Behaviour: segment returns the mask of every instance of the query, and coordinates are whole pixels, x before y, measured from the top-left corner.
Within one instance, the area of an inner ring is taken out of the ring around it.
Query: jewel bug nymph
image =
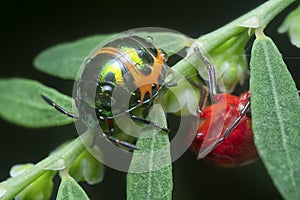
[[[226,167],[231,167],[243,165],[250,163],[258,159],[258,154],[254,142],[251,124],[250,91],[246,91],[239,96],[235,96],[230,94],[217,94],[217,89],[214,65],[201,53],[199,49],[195,49],[195,52],[207,67],[209,76],[208,86],[212,101],[212,104],[204,108],[204,104],[203,100],[199,102],[198,112],[200,121],[196,135],[190,148],[198,155],[198,160],[203,158],[216,165]]]
[[[90,113],[94,111],[95,115],[93,120],[100,124],[102,131],[100,135],[108,139],[113,143],[134,150],[139,148],[135,145],[118,139],[114,137],[115,127],[114,119],[127,114],[133,121],[156,127],[167,132],[168,129],[157,124],[142,117],[137,116],[131,113],[137,108],[142,108],[147,111],[160,91],[165,85],[165,79],[168,73],[167,58],[167,54],[162,50],[156,47],[150,40],[137,36],[127,36],[112,41],[95,51],[91,58],[87,59],[79,79],[75,83],[75,103],[79,113],[78,117],[58,105],[49,98],[42,94],[43,99],[57,110],[69,117],[83,121],[89,127],[93,126],[89,123]]]

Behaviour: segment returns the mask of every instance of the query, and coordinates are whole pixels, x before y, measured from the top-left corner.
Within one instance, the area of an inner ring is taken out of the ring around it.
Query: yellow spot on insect
[[[101,78],[105,77],[108,73],[112,73],[113,74],[116,81],[116,84],[121,85],[123,85],[123,78],[121,69],[119,65],[120,65],[119,62],[112,62],[112,63],[106,66],[103,70],[103,77]],[[104,81],[103,79],[102,81]],[[100,81],[101,83],[101,80]]]
[[[124,47],[121,48],[121,49],[124,53],[124,54],[128,56],[130,60],[134,62],[134,63],[138,63],[142,64],[143,62],[141,58],[139,56],[136,50],[132,48]]]

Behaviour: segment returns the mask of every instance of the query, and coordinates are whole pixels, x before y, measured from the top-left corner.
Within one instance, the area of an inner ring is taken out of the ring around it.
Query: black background
[[[0,15],[1,69],[0,77],[23,77],[36,79],[47,85],[57,88],[64,93],[71,94],[72,90],[72,82],[50,77],[35,70],[32,63],[35,56],[43,50],[53,45],[96,34],[118,32],[134,28],[152,26],[173,29],[193,37],[197,37],[224,25],[239,16],[265,2],[261,0],[243,1],[239,0],[221,1],[183,1],[124,1],[120,2],[114,1],[92,1],[88,0],[79,2],[71,1],[48,1],[11,1],[1,5]],[[262,163],[258,162],[248,166],[232,169],[217,168],[195,159],[193,154],[187,152],[173,164],[174,178],[174,185],[173,200],[188,199],[281,199]],[[37,162],[48,155],[50,151],[68,139],[77,136],[73,125],[48,129],[29,129],[13,125],[0,119],[1,132],[0,155],[0,180],[6,179],[11,166],[18,163]],[[126,199],[126,174],[106,167],[105,179],[102,183],[92,186],[82,184],[91,199]],[[284,57],[294,78],[297,82],[299,88],[299,83],[297,79],[299,59],[299,50],[291,45],[286,35],[280,35],[275,31],[289,11],[296,7],[295,3],[278,16],[269,26],[265,32],[273,38]]]

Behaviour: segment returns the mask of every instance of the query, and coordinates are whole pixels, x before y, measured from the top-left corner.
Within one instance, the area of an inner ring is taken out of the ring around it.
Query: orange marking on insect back
[[[94,57],[98,55],[99,54],[105,53],[114,55],[116,56],[120,54],[120,51],[117,49],[113,47],[104,47],[100,49],[95,52]]]
[[[140,103],[141,105],[147,92],[149,92],[150,98],[152,97],[152,85],[155,84],[159,91],[160,87],[158,80],[159,81],[159,76],[163,77],[164,57],[161,52],[162,51],[158,50],[158,54],[159,56],[153,59],[154,61],[153,65],[149,67],[151,67],[152,71],[150,74],[146,75],[142,74],[139,70],[137,70],[136,66],[128,65],[128,69],[131,73],[134,78],[134,82],[137,87],[139,88],[141,97],[140,99]]]
[[[99,54],[104,53],[115,55],[117,58],[121,60],[123,64],[125,64],[127,68],[133,77],[135,85],[140,91],[141,98],[140,99],[140,104],[142,104],[144,100],[146,94],[149,93],[151,99],[152,95],[152,86],[154,83],[157,87],[159,91],[160,88],[159,82],[159,76],[163,77],[163,69],[165,61],[165,59],[163,53],[158,49],[157,48],[158,53],[158,57],[153,57],[154,62],[152,66],[148,65],[152,70],[151,74],[145,75],[140,72],[136,65],[133,61],[129,59],[127,54],[132,52],[126,52],[126,53],[116,48],[110,47],[106,47],[99,49],[95,54],[95,56]]]

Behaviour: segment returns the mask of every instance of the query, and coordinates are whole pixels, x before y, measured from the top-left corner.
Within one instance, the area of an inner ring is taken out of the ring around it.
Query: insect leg
[[[114,117],[110,117],[107,119],[111,119],[123,116],[125,114],[129,114],[132,120],[133,120],[140,123],[147,124],[151,126],[155,127],[164,131],[168,133],[171,131],[169,129],[159,125],[159,124],[156,123],[152,121],[138,117],[134,115],[133,115],[128,111],[124,112],[117,115],[112,116]]]
[[[239,116],[231,123],[229,127],[227,127],[222,138],[219,139],[215,145],[216,147],[219,144],[230,135],[230,134],[238,125],[241,120],[244,116],[250,117],[251,116],[250,103],[250,98],[244,107],[241,111]],[[300,90],[298,92],[300,95]]]
[[[194,50],[196,54],[202,61],[206,66],[208,71],[208,81],[207,83],[209,88],[210,94],[212,98],[212,101],[216,101],[217,92],[217,88],[216,79],[215,69],[214,65],[210,62],[208,58],[204,56],[198,47],[194,47]]]
[[[106,120],[108,127],[108,133],[106,132],[101,131],[103,130],[98,129],[101,137],[105,138],[112,142],[113,144],[117,146],[121,145],[122,146],[130,149],[131,150],[139,150],[140,148],[135,145],[118,139],[114,137],[113,136],[115,131],[114,124],[112,119],[107,119],[107,122]]]
[[[130,149],[133,150],[139,150],[140,148],[133,144],[120,140],[110,135],[108,135],[104,133],[102,133],[101,136],[108,139],[109,140],[114,144],[116,145],[120,145]]]
[[[58,111],[63,114],[71,118],[78,119],[79,119],[79,117],[70,112],[66,111],[65,109],[58,105],[56,103],[46,96],[42,94],[41,96],[47,103],[53,107]]]
[[[177,85],[177,83],[166,83],[164,86],[169,87],[167,88],[172,87],[178,86]]]
[[[202,111],[202,110],[207,103],[209,92],[209,90],[207,86],[203,86],[205,85],[199,83],[192,79],[191,78],[193,77],[186,77],[186,79],[184,80],[186,80],[192,85],[197,88],[199,88],[200,92],[200,98],[198,104],[198,109],[197,111],[199,115]],[[198,73],[199,78],[204,82],[204,81],[200,76]]]
[[[137,122],[144,123],[142,124],[147,124],[151,126],[155,127],[164,131],[168,133],[169,133],[170,130],[152,121],[146,119],[140,118],[134,115],[130,114],[131,119]]]
[[[52,106],[58,111],[63,114],[67,116],[75,119],[79,119],[79,117],[75,115],[74,114],[67,111],[65,109],[58,105],[53,101],[46,96],[45,95],[41,95],[44,100],[50,105]],[[123,146],[130,149],[134,150],[138,150],[140,148],[130,143],[123,141],[120,140],[104,133],[101,133],[101,136],[108,139],[109,140],[114,144]]]
[[[150,109],[153,105],[153,102],[149,103],[145,106],[145,108],[142,112],[142,114],[143,118],[147,118],[146,117],[149,113]]]
[[[215,69],[214,65],[210,62],[208,58],[204,56],[198,47],[194,47],[194,51],[196,54],[202,61],[206,66],[208,71],[208,82],[207,84],[209,88],[210,93],[212,100],[212,102],[217,102],[217,96],[218,98],[217,89],[216,78]],[[211,149],[213,149],[219,144],[226,138],[227,138],[230,134],[238,125],[244,116],[246,116],[249,112],[251,115],[250,110],[250,98],[244,107],[241,111],[239,116],[227,127],[222,137],[218,140],[213,145]],[[199,102],[199,103],[201,107],[201,102]],[[201,113],[201,110],[198,111]]]
[[[222,138],[219,139],[215,145],[215,147],[219,144],[230,135],[230,134],[238,125],[244,116],[248,116],[247,115],[250,111],[250,98],[244,107],[241,111],[239,116],[227,127]]]

